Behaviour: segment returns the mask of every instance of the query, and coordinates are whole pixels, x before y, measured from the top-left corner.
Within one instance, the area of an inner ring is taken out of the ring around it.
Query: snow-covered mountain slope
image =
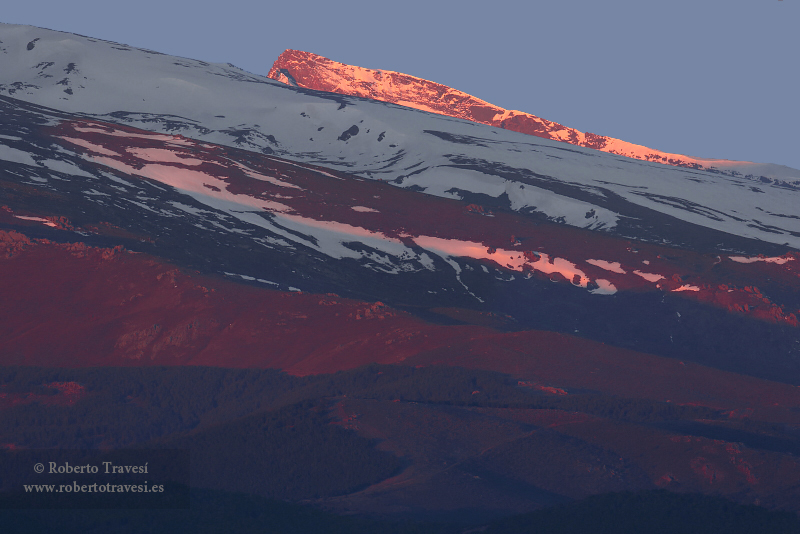
[[[1,25],[0,36],[0,95],[122,124],[193,138],[341,170],[435,196],[467,200],[495,210],[513,210],[538,220],[549,220],[626,237],[709,250],[732,250],[750,253],[783,254],[785,247],[800,248],[800,187],[793,183],[736,176],[643,161],[376,101],[299,88],[229,66],[179,58],[80,36],[25,26]],[[10,160],[19,157],[4,139],[0,149]]]
[[[364,68],[336,62],[316,54],[295,50],[286,50],[275,62],[267,76],[290,85],[384,101],[506,129],[637,159],[699,169],[714,170],[736,176],[748,175],[770,181],[799,182],[800,171],[782,165],[692,157],[680,154],[669,153],[605,136],[579,131],[525,112],[504,109],[447,86],[398,72]]]
[[[496,324],[503,328],[559,331],[646,352],[698,362],[768,378],[800,383],[796,361],[800,306],[797,275],[800,257],[795,251],[771,257],[705,253],[631,241],[605,233],[541,221],[511,210],[492,210],[477,203],[431,195],[329,169],[183,137],[137,129],[44,108],[7,97],[0,97],[0,207],[0,227],[29,237],[146,252],[191,269],[271,289],[341,295],[402,308],[424,318]],[[9,260],[17,253],[12,238]]]

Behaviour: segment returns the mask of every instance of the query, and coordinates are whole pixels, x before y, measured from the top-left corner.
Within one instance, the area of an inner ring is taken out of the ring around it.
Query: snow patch
[[[652,273],[646,273],[638,270],[634,270],[633,273],[643,278],[648,281],[653,283],[657,282],[665,277],[661,275]]]
[[[671,291],[674,291],[672,292],[691,291],[697,292],[701,290],[698,286],[686,285],[682,285],[682,286]]]
[[[117,153],[104,147],[91,142],[91,141],[85,139],[79,138],[65,137],[56,137],[63,140],[71,144],[83,147],[95,153],[110,156],[117,156]],[[89,129],[75,127],[75,131],[84,131]],[[104,133],[106,132],[97,131],[97,133]]]
[[[297,185],[269,176],[259,173],[237,162],[234,164],[243,171],[248,176],[254,179],[265,181],[274,185],[281,187],[303,190],[303,188]]]
[[[602,295],[614,295],[617,291],[616,287],[610,282],[607,280],[601,279],[597,279],[595,282],[599,287],[590,291],[590,293]]]
[[[140,159],[152,162],[165,163],[175,163],[194,166],[200,165],[205,162],[202,160],[181,155],[171,150],[154,148],[143,148],[134,147],[125,149],[128,153]]]
[[[94,176],[86,172],[75,165],[69,162],[61,160],[56,160],[48,159],[40,162],[40,164],[44,166],[50,170],[74,176],[80,176],[88,178],[94,178]]]
[[[3,160],[33,166],[38,166],[38,165],[28,152],[20,150],[4,145],[0,145],[0,160]]]
[[[573,263],[562,258],[551,257],[544,253],[538,253],[539,260],[533,262],[528,260],[521,251],[489,248],[480,243],[425,236],[413,237],[414,242],[419,246],[432,252],[447,260],[452,257],[469,257],[475,259],[488,259],[507,269],[522,272],[525,268],[547,274],[559,274],[576,286],[587,288],[591,280]],[[603,280],[604,285],[593,291],[602,294],[612,294],[603,291],[617,291],[609,282]],[[600,284],[599,279],[596,283]]]
[[[609,262],[604,260],[588,259],[586,262],[606,270],[617,273],[622,274],[627,274],[625,270],[623,270],[619,262]]]
[[[788,257],[729,257],[732,261],[740,263],[746,263],[763,262],[779,264],[784,264],[794,259],[794,258],[790,256]]]
[[[53,227],[57,227],[56,224],[44,218],[39,217],[27,216],[14,215],[14,217],[21,219],[30,221],[41,222],[48,226]]]

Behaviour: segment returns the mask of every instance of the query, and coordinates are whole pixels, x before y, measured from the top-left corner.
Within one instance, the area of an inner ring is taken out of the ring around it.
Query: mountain
[[[336,513],[481,525],[493,519],[602,493],[656,489],[722,495],[742,503],[798,512],[796,455],[800,452],[800,220],[795,175],[747,176],[731,169],[662,164],[474,122],[443,113],[465,105],[441,108],[437,85],[397,74],[378,92],[374,72],[344,66],[304,53],[285,53],[276,63],[278,81],[238,69],[39,28],[0,24],[0,362],[4,376],[0,392],[0,442],[8,448],[190,447],[201,461],[196,483],[208,490],[304,502]],[[256,463],[225,461],[225,457],[249,457],[259,450],[274,451]],[[388,102],[390,93],[402,84],[404,101]],[[283,465],[272,457],[289,446]]]
[[[68,34],[4,24],[1,55],[9,58],[0,80],[0,95],[120,124],[231,146],[343,171],[442,197],[481,202],[582,228],[601,229],[626,237],[683,246],[705,238],[727,250],[747,251],[747,239],[777,244],[769,251],[800,247],[800,224],[793,218],[797,183],[765,183],[759,178],[727,175],[641,161],[426,113],[418,113],[377,101],[296,88],[228,66],[178,58]],[[720,194],[735,188],[737,195]]]

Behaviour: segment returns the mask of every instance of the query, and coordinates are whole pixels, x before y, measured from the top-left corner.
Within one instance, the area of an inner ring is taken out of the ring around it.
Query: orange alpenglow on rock
[[[528,113],[505,109],[444,85],[398,72],[363,68],[337,62],[312,53],[295,50],[286,50],[278,57],[267,76],[287,84],[317,90],[361,97],[392,103],[438,114],[450,116],[530,135],[572,144],[632,158],[677,166],[704,169],[714,168],[749,173],[758,173],[760,164],[731,160],[696,158],[662,151],[604,136],[579,131]]]

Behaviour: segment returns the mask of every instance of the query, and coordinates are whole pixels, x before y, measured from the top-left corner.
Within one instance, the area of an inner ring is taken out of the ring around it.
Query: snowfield
[[[283,157],[300,162],[320,165],[437,196],[463,199],[529,214],[574,226],[669,244],[682,244],[698,228],[800,249],[800,171],[782,171],[783,180],[763,180],[683,168],[637,160],[384,103],[357,98],[296,88],[234,67],[161,54],[101,40],[32,27],[2,24],[0,28],[0,95],[107,121]],[[0,158],[32,165],[29,156],[8,146],[8,141],[0,138]],[[663,220],[687,222],[677,230]]]

